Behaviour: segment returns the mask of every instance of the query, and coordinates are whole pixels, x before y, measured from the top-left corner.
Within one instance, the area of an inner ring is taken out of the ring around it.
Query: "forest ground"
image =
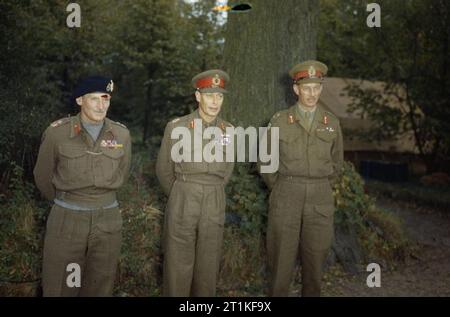
[[[377,198],[377,206],[390,211],[397,215],[402,219],[408,236],[412,243],[417,244],[417,251],[407,258],[404,264],[398,266],[395,270],[387,271],[381,270],[381,287],[369,288],[365,282],[370,272],[362,272],[353,276],[345,273],[339,266],[332,267],[324,277],[322,296],[348,296],[352,297],[381,296],[418,296],[422,297],[431,296],[450,296],[450,212],[435,210],[425,207],[421,207],[411,203],[399,202],[389,199],[383,199]],[[293,296],[298,296],[298,291],[293,290]]]

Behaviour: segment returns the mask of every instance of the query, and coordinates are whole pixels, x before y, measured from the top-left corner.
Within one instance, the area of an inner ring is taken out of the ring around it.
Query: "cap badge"
[[[219,87],[220,83],[220,78],[218,74],[214,74],[216,75],[212,78],[212,88],[216,88]]]
[[[106,91],[109,92],[113,92],[114,86],[114,84],[112,80],[108,83],[108,84],[106,88]]]
[[[316,75],[316,68],[315,70],[314,66],[310,66],[308,70],[308,73],[309,77],[315,77]]]

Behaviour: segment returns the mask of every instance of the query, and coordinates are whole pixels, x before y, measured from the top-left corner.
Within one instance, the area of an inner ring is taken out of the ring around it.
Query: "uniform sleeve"
[[[340,176],[344,161],[343,138],[343,136],[341,128],[339,123],[338,121],[337,128],[337,136],[332,147],[331,151],[331,155],[333,167],[333,175],[330,176],[330,180],[332,184],[333,184],[338,181]]]
[[[266,164],[268,163],[263,163],[258,159],[257,167],[259,172],[267,187],[268,187],[271,191],[274,186],[278,177],[278,168],[276,172],[272,173],[261,173],[261,165]],[[271,128],[273,124],[272,121],[271,122],[268,129],[267,130],[267,153],[271,153]],[[258,158],[260,157],[259,155]]]
[[[175,180],[175,164],[171,158],[171,140],[170,138],[172,129],[169,122],[166,126],[160,149],[158,155],[156,165],[156,175],[158,179],[165,194],[169,195],[172,187]]]
[[[120,170],[123,174],[123,184],[127,182],[130,172],[131,163],[132,155],[132,147],[131,138],[129,132],[127,134],[127,138],[124,146],[125,148],[125,154],[123,158],[120,163]]]
[[[37,187],[45,198],[52,201],[55,197],[55,188],[52,182],[55,166],[56,168],[56,149],[55,142],[51,136],[48,129],[44,133],[42,137],[42,141],[40,146],[37,160],[36,164],[34,168],[34,176],[35,182]]]

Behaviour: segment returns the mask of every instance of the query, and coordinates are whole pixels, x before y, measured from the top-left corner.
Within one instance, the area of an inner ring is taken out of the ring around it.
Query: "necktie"
[[[306,111],[304,112],[305,116],[305,121],[307,128],[308,132],[310,130],[311,124],[312,113],[310,111]]]

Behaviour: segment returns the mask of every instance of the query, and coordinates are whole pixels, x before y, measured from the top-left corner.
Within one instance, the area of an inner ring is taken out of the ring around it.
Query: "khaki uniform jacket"
[[[279,175],[292,176],[298,176],[308,178],[321,178],[328,177],[331,182],[335,181],[341,170],[343,163],[343,140],[342,133],[338,118],[318,105],[309,132],[303,119],[301,118],[297,109],[298,105],[295,105],[287,109],[277,112],[271,119],[268,139],[270,142],[270,131],[275,127],[279,127],[279,170],[275,173],[261,173],[262,177],[270,189],[273,187]]]
[[[194,148],[194,142],[193,140],[195,131],[194,126],[194,119],[201,119],[197,110],[190,114],[170,121],[166,126],[156,164],[156,173],[165,194],[169,195],[174,182],[177,177],[185,177],[196,182],[200,182],[205,184],[221,182],[225,185],[231,176],[234,166],[234,162],[226,162],[225,157],[228,147],[232,146],[231,144],[221,146],[220,149],[223,153],[223,162],[207,162],[203,159],[199,162],[194,162],[193,157],[193,152],[200,149]],[[174,162],[171,157],[171,150],[173,145],[180,141],[171,139],[172,130],[177,127],[184,127],[189,128],[191,138],[191,149],[187,149],[191,158],[191,162]],[[221,118],[217,117],[215,124],[209,126],[216,126],[222,130],[225,135],[225,128],[233,126]],[[202,141],[202,147],[206,146],[204,145],[212,141],[207,139]],[[207,124],[203,121],[203,131]]]
[[[123,125],[106,118],[102,129],[95,144],[86,130],[82,127],[79,113],[77,116],[65,118],[54,122],[46,129],[43,135],[38,157],[34,170],[35,181],[38,188],[47,199],[52,200],[57,197],[81,206],[92,207],[103,207],[115,201],[115,191],[126,181],[129,172],[131,156],[131,141],[128,129]],[[60,198],[60,193],[66,194]]]

